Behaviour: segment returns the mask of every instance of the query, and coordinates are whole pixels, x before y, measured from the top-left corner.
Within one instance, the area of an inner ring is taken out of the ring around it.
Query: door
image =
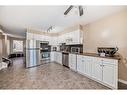
[[[93,61],[95,62],[94,67],[93,77],[98,80],[101,81],[102,81],[102,61],[99,59],[97,58]]]
[[[109,85],[115,87],[113,88],[117,88],[117,66],[106,63],[103,61],[103,82]]]
[[[82,57],[82,55],[77,55],[77,71],[82,74],[84,74],[84,61]]]
[[[54,61],[57,62],[57,52],[54,52]]]
[[[59,64],[62,64],[62,54],[63,53],[59,52],[57,54],[57,59]]]
[[[92,58],[88,56],[85,56],[83,57],[84,61],[84,74],[85,74],[89,76],[91,76],[92,72],[92,66],[93,62]]]
[[[76,69],[77,65],[77,61],[76,63],[77,59],[76,54],[69,54],[69,66],[71,69],[76,71],[77,67]]]
[[[55,58],[54,53],[55,52],[51,52],[50,54],[51,56],[50,60],[53,61],[54,61]]]

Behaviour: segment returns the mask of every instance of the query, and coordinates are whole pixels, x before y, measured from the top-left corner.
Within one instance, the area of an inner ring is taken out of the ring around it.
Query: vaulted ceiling
[[[32,28],[39,29],[43,31],[45,31],[51,26],[53,26],[53,30],[49,32],[59,32],[70,26],[72,26],[76,24],[83,24],[83,25],[94,21],[108,15],[110,15],[115,12],[117,12],[126,8],[125,6],[83,6],[84,10],[84,15],[80,17],[78,14],[78,10],[76,6],[71,10],[69,14],[65,16],[64,14],[65,10],[70,6],[0,6],[0,26],[1,24],[5,32],[12,34],[24,36],[27,28]]]

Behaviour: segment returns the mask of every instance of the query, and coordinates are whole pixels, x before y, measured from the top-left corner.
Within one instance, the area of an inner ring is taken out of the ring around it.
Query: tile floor
[[[21,58],[19,58],[12,61],[14,62],[13,66],[6,69],[0,71],[0,89],[110,89],[90,79],[75,72],[74,72],[67,68],[61,65],[54,63],[43,64],[43,65],[37,67],[26,69],[24,68],[23,59]]]

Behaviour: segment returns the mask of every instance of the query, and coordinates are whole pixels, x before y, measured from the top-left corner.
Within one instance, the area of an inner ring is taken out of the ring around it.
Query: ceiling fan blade
[[[82,16],[83,14],[83,7],[81,6],[79,6],[79,15]]]
[[[70,5],[68,9],[64,12],[64,15],[67,15],[74,6]]]

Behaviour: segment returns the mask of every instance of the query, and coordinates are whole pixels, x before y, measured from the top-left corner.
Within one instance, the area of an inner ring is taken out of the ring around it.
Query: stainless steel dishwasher
[[[63,52],[62,55],[62,64],[67,67],[69,67],[69,53],[65,52]]]

